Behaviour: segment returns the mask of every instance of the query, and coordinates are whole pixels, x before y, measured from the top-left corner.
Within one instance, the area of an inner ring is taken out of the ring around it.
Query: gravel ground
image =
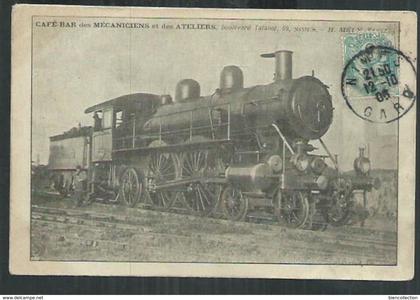
[[[364,228],[356,227],[332,228],[322,232],[289,229],[272,224],[261,224],[245,222],[232,222],[220,219],[202,218],[172,213],[165,213],[142,209],[133,209],[117,205],[93,204],[83,209],[87,212],[110,214],[136,221],[136,226],[106,226],[86,224],[74,224],[37,219],[32,220],[31,244],[32,260],[100,261],[218,262],[235,263],[294,263],[335,264],[370,264],[391,265],[396,263],[396,222],[379,216],[369,219]],[[33,205],[61,208],[74,208],[72,199],[60,199],[56,195],[33,196]]]

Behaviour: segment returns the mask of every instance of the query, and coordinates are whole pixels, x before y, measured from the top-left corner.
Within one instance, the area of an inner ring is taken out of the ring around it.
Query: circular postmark
[[[407,56],[400,51],[390,47],[382,46],[377,46],[370,44],[363,50],[359,52],[348,61],[343,71],[341,79],[341,87],[343,96],[349,108],[359,117],[370,122],[383,123],[388,123],[397,120],[407,113],[415,103],[416,97],[416,74],[415,67]]]

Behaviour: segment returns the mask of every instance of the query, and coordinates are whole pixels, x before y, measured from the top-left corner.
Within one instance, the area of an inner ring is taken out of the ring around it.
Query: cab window
[[[100,131],[102,128],[103,112],[101,111],[96,111],[93,116],[94,122],[94,131]]]
[[[121,110],[117,111],[115,111],[115,117],[114,115],[115,121],[115,128],[119,128],[123,122],[123,111]]]
[[[105,110],[103,113],[103,120],[102,125],[103,123],[103,129],[111,128],[112,126],[112,110]]]

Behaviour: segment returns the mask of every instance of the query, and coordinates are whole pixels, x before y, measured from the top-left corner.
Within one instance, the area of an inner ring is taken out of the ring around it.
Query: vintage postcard
[[[414,242],[417,28],[417,16],[414,12],[250,10],[138,8],[16,5],[12,14],[12,88],[10,272],[14,274],[292,278],[377,280],[410,280],[414,274]]]

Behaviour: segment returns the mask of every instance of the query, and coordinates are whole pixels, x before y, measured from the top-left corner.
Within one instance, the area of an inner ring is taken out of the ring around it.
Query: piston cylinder
[[[225,172],[225,175],[228,181],[237,185],[240,185],[243,189],[247,191],[252,190],[265,190],[272,185],[273,181],[271,169],[268,164],[264,163],[259,163],[259,164],[248,166],[242,166],[228,167]]]

